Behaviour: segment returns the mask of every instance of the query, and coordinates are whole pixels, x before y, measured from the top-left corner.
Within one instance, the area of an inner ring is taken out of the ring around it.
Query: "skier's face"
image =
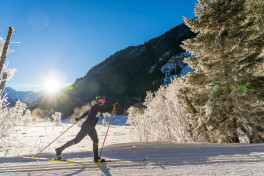
[[[101,99],[100,98],[99,103],[103,105],[105,103],[105,99]]]

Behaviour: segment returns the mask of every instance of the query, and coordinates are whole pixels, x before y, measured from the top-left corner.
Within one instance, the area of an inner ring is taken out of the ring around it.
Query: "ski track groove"
[[[56,166],[58,167],[48,167],[50,168],[43,167],[37,168],[31,169],[33,168],[28,168],[17,170],[11,170],[13,168],[10,168],[10,170],[3,170],[2,172],[0,169],[0,174],[3,173],[15,173],[30,172],[43,171],[58,170],[63,170],[67,169],[76,170],[82,168],[97,168],[97,169],[99,168],[95,166],[93,167],[86,167],[74,166],[65,168],[65,166],[59,166],[61,167]]]
[[[210,164],[223,163],[221,164],[233,162],[245,163],[264,162],[264,158],[258,156],[258,157],[254,156],[250,157],[248,156],[246,157],[238,156],[236,157],[228,157],[211,158],[209,159],[204,157],[200,157],[200,159],[193,160],[192,161],[193,157],[191,157],[186,160],[179,160],[183,158],[172,158],[168,159],[168,158],[161,159],[137,160],[138,159],[127,161],[113,161],[106,164],[104,164],[98,167],[93,164],[93,162],[86,163],[84,163],[89,165],[84,166],[79,166],[74,164],[64,163],[50,164],[52,163],[41,163],[37,165],[15,166],[0,167],[0,174],[3,173],[7,173],[32,172],[41,171],[56,170],[60,170],[64,169],[65,170],[66,165],[68,169],[72,169],[76,170],[82,168],[93,168],[100,169],[100,167],[107,167],[111,168],[124,167],[140,167],[149,165],[153,166],[176,165],[193,165]]]
[[[107,164],[121,163],[125,163],[144,162],[153,162],[164,161],[168,162],[173,161],[180,161],[184,162],[195,161],[219,161],[217,162],[224,161],[234,161],[238,159],[257,161],[260,160],[260,161],[264,161],[264,154],[263,156],[261,155],[256,156],[252,155],[253,156],[235,156],[221,157],[223,156],[211,158],[205,157],[187,157],[167,158],[158,158],[142,159],[138,159],[118,160],[110,160],[112,161]],[[68,165],[73,165],[75,166],[77,164],[59,162],[53,161],[37,161],[40,163],[36,164],[32,164],[28,165],[27,163],[27,166],[38,166],[40,165],[45,166],[49,166]],[[69,160],[69,161],[78,162],[90,165],[92,165],[95,163],[91,161],[89,162],[85,162]],[[13,166],[16,167],[24,167],[22,166]],[[6,168],[4,167],[0,167],[0,169]],[[19,163],[20,165],[23,163]],[[12,162],[7,162],[10,163]]]

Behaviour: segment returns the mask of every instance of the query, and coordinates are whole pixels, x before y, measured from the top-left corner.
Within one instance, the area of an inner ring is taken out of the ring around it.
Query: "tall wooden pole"
[[[9,26],[9,28],[6,40],[2,51],[0,63],[0,73],[2,72],[3,66],[7,57],[8,50],[12,34],[13,34],[14,28],[11,26]]]
[[[7,74],[5,73],[2,74],[3,69],[5,61],[7,57],[8,51],[9,46],[12,34],[13,34],[14,28],[11,26],[9,26],[9,28],[6,40],[2,51],[0,63],[0,73],[1,77],[0,92],[0,97],[1,97],[4,90],[7,79]]]

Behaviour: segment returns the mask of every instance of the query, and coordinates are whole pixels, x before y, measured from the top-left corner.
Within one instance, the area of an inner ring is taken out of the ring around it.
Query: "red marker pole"
[[[55,139],[43,149],[38,153],[34,156],[33,157],[33,158],[40,154],[42,152],[54,142],[65,133],[71,128],[78,122],[81,120],[79,120],[77,121],[65,131]]]
[[[113,116],[115,109],[115,105],[113,109],[113,110],[109,124],[106,134],[104,140],[100,153],[99,157],[100,155],[101,157],[101,155],[104,145],[107,135],[109,128],[110,127]]]

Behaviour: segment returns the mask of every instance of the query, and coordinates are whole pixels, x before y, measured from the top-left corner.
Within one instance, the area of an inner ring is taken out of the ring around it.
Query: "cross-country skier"
[[[64,149],[78,143],[88,134],[92,140],[93,142],[94,162],[105,162],[105,159],[100,158],[98,155],[98,138],[97,133],[95,128],[96,124],[99,120],[100,112],[106,112],[110,111],[113,107],[110,107],[105,109],[101,106],[105,103],[105,97],[99,96],[97,96],[96,99],[91,102],[91,109],[86,112],[81,116],[80,116],[75,120],[79,120],[87,116],[88,114],[88,116],[87,120],[83,123],[81,129],[77,135],[74,139],[69,141],[60,147],[55,149],[56,153],[58,159],[61,159],[61,154]],[[115,107],[116,105],[117,104],[112,105]]]

